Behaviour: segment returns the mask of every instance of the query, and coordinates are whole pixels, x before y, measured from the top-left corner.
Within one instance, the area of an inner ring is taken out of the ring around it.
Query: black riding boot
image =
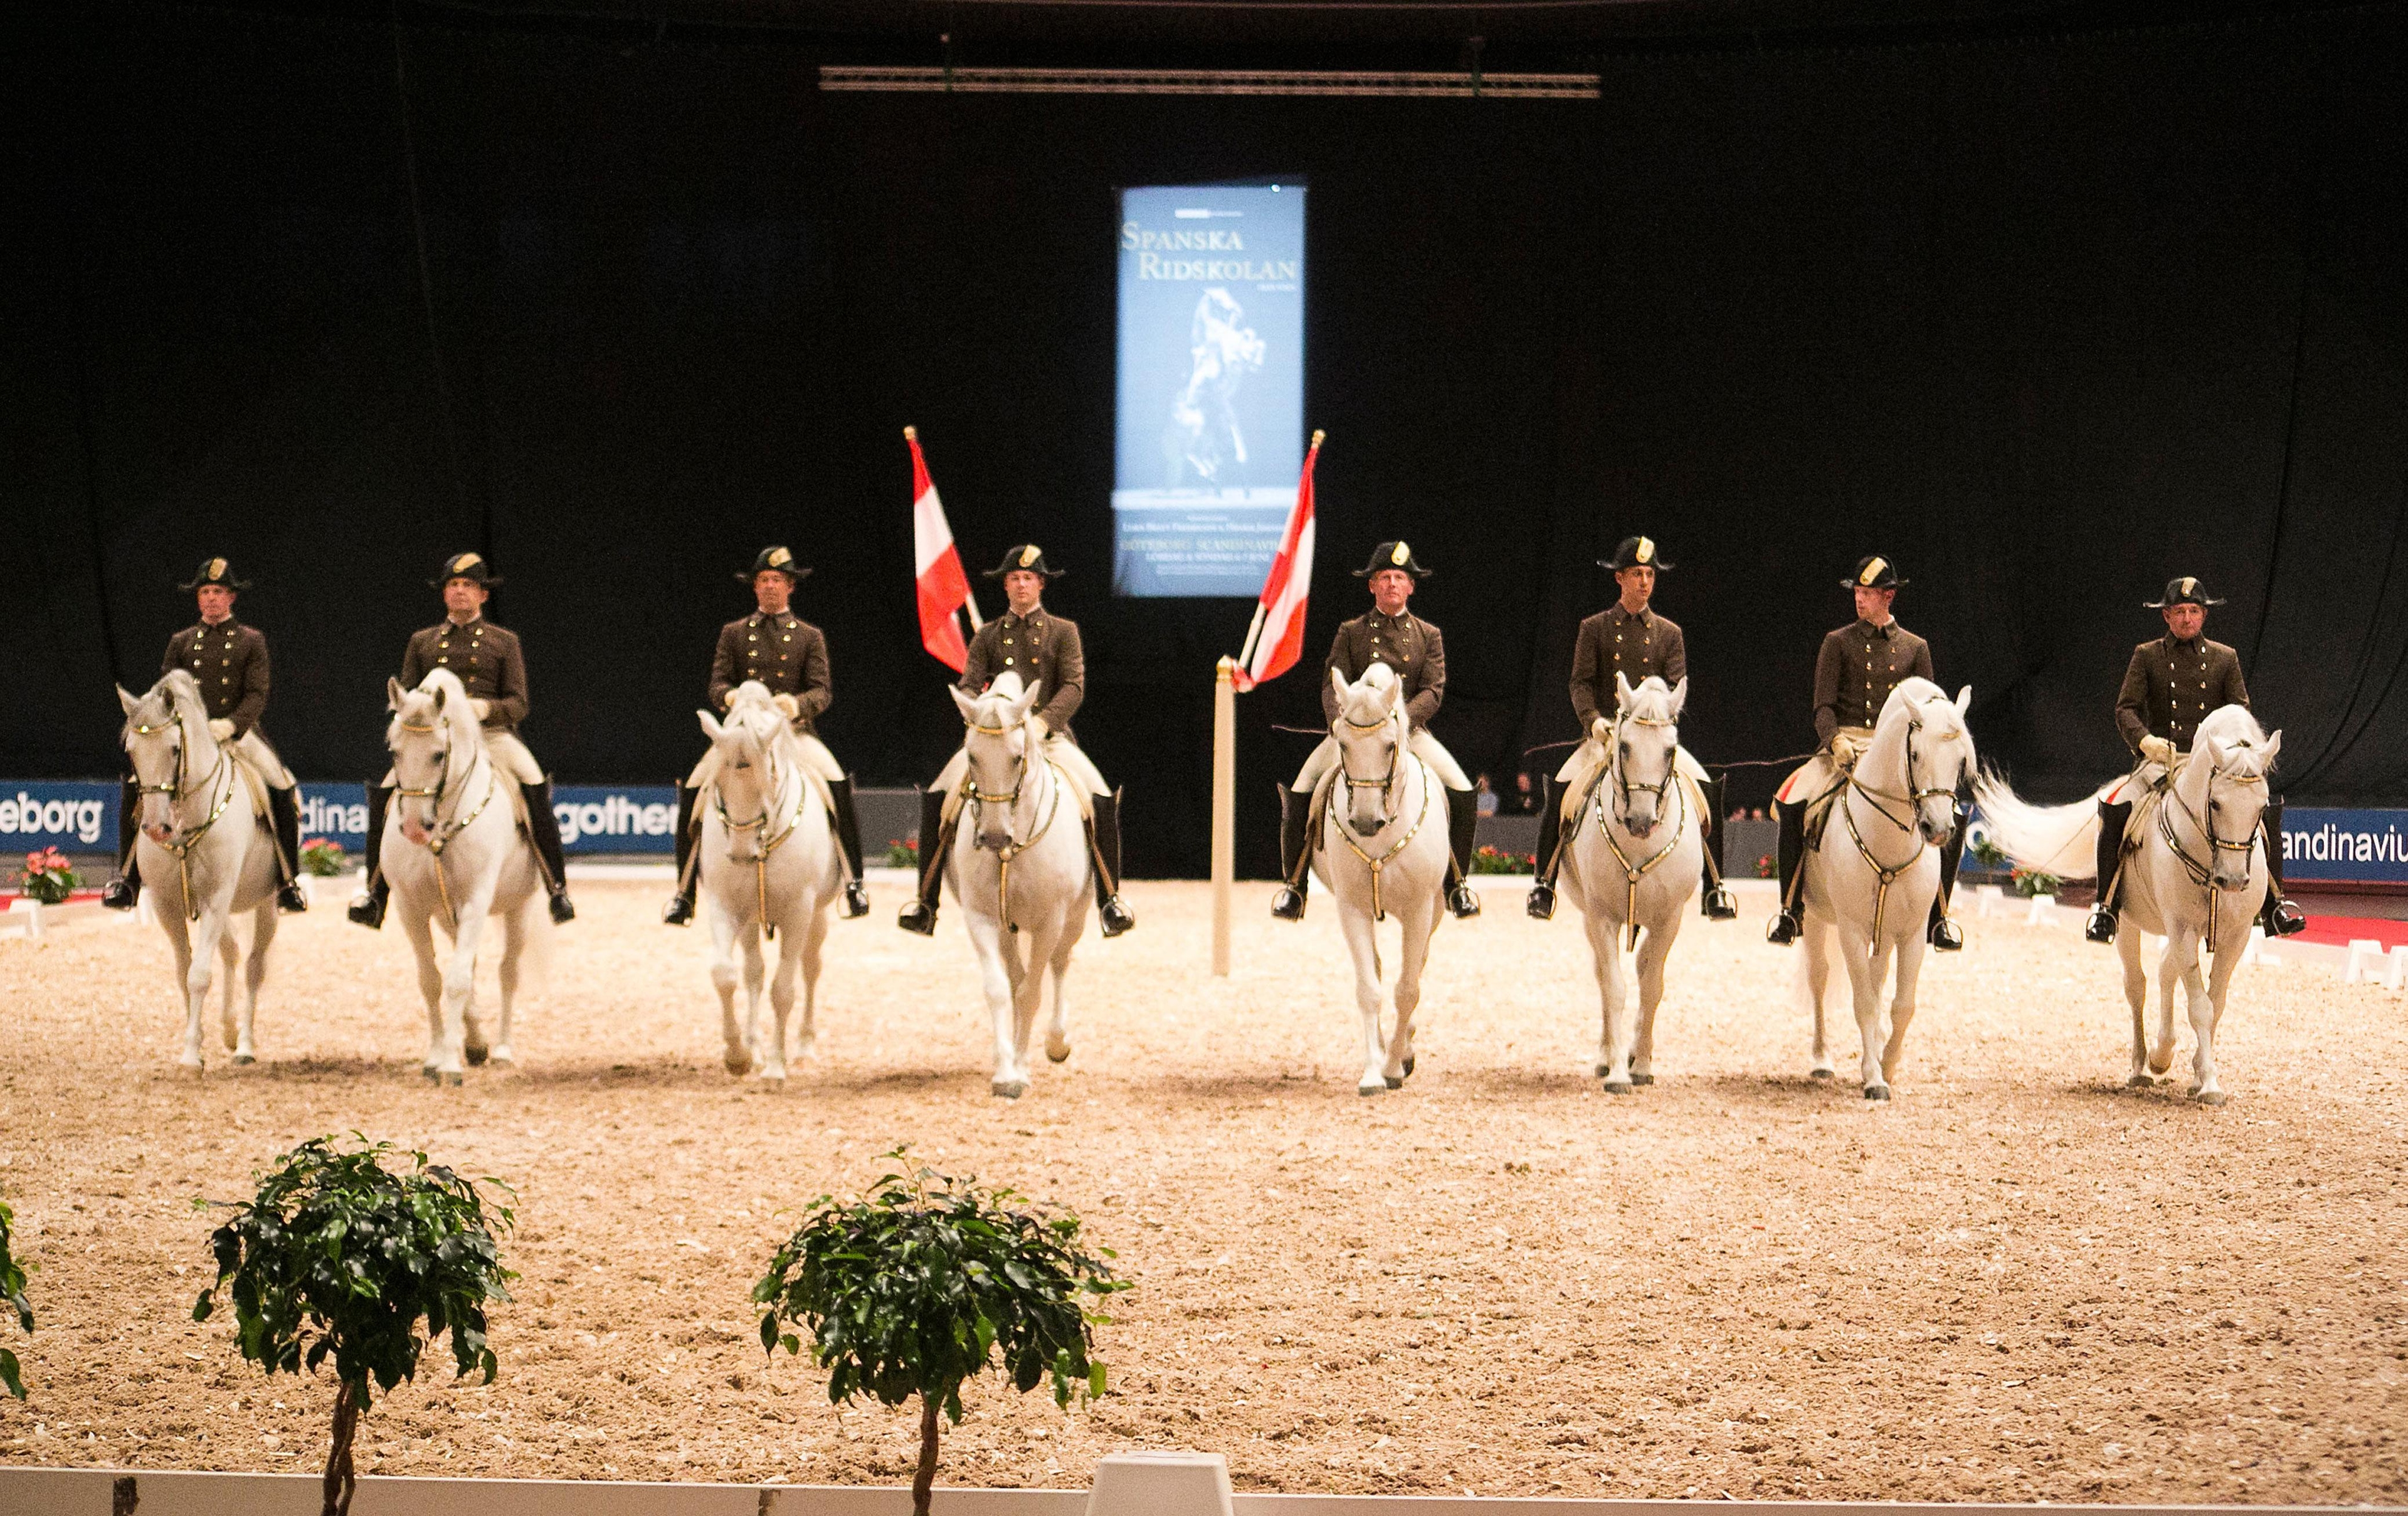
[[[1702,819],[1703,848],[1700,913],[1710,920],[1734,920],[1739,914],[1734,898],[1723,882],[1723,834],[1726,778],[1717,776],[1709,778],[1701,787],[1705,797],[1707,814]]]
[[[385,818],[393,791],[389,786],[374,785],[367,787],[368,823],[364,852],[363,888],[347,909],[348,919],[373,930],[381,928],[391,888],[380,873],[380,848]]]
[[[138,898],[140,883],[133,857],[135,843],[138,834],[139,789],[136,779],[126,778],[122,783],[118,858],[115,874],[104,885],[100,899],[104,907],[120,910],[133,909]]]
[[[556,817],[552,807],[551,783],[547,780],[521,786],[527,804],[530,838],[545,865],[549,880],[551,919],[556,924],[565,924],[574,919],[575,911],[566,890],[563,845]]]
[[[695,914],[695,884],[688,873],[695,844],[694,813],[699,790],[681,782],[676,787],[676,825],[673,838],[676,862],[676,883],[673,897],[663,910],[664,924],[682,927],[691,923]]]
[[[1282,885],[1272,899],[1271,913],[1276,918],[1296,921],[1303,918],[1310,882],[1309,838],[1312,796],[1281,785],[1279,789],[1282,810],[1280,846]]]
[[[934,935],[942,884],[942,867],[950,835],[943,823],[942,814],[946,794],[940,790],[922,790],[917,850],[919,874],[915,897],[898,913],[898,926],[923,935]]]
[[[855,919],[867,915],[870,908],[863,875],[864,860],[860,828],[854,804],[852,776],[828,782],[834,807],[838,841],[845,858],[849,876],[844,887],[843,917]]]
[[[1796,886],[1804,853],[1805,806],[1801,803],[1774,802],[1778,827],[1776,856],[1780,891],[1778,910],[1768,925],[1767,941],[1784,946],[1794,943],[1802,930],[1802,914],[1797,902]]]
[[[2085,926],[2085,938],[2094,944],[2110,945],[2114,942],[2118,925],[2119,869],[2124,837],[2132,808],[2130,802],[2116,803],[2101,801],[2098,806],[2099,825],[2096,857],[2097,899]]]
[[[1561,796],[1552,776],[1541,776],[1541,805],[1540,813],[1540,829],[1533,886],[1526,901],[1526,914],[1539,920],[1551,919],[1556,904],[1555,882],[1560,866],[1559,846],[1561,836]]]
[[[1948,910],[1963,848],[1966,816],[1961,801],[1955,812],[1956,825],[1949,842],[1940,849],[1941,878],[1928,924],[1928,942],[1937,951],[1959,951],[1963,946],[1962,930],[1949,917]]]
[[[299,859],[299,819],[296,788],[268,788],[269,812],[279,853],[279,865],[281,880],[276,898],[278,909],[288,914],[298,914],[308,910],[308,898],[298,881]]]
[[[1096,900],[1103,934],[1106,938],[1116,937],[1136,925],[1134,917],[1119,895],[1121,847],[1118,809],[1123,791],[1116,788],[1112,795],[1092,797],[1093,818],[1089,828],[1089,841],[1095,865]]]
[[[2262,813],[2261,832],[2270,877],[2269,894],[2260,914],[2260,923],[2269,938],[2303,932],[2308,923],[2301,909],[2285,896],[2283,879],[2283,833],[2281,823],[2283,801],[2270,799]]]
[[[1448,805],[1450,866],[1446,901],[1449,910],[1460,919],[1478,916],[1482,908],[1477,892],[1469,885],[1476,837],[1478,798],[1475,791],[1446,789]]]

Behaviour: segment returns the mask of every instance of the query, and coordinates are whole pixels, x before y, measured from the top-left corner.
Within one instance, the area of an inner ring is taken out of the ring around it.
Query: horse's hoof
[[[1383,1075],[1383,1080],[1384,1088],[1390,1090],[1401,1089],[1405,1082],[1404,1076],[1391,1076]]]
[[[1644,1086],[1651,1085],[1656,1082],[1655,1077],[1651,1073],[1643,1073],[1634,1072],[1631,1076],[1631,1081],[1634,1085]]]
[[[1891,1099],[1891,1092],[1887,1087],[1879,1085],[1866,1086],[1863,1091],[1864,1098],[1870,1101],[1887,1101]]]
[[[2228,1103],[2229,1096],[2221,1090],[2202,1090],[2195,1093],[2193,1098],[2200,1104],[2211,1106],[2220,1106]]]
[[[1635,1093],[1635,1088],[1628,1079],[1615,1080],[1609,1078],[1604,1083],[1603,1088],[1609,1094],[1627,1095]]]
[[[2167,1053],[2161,1057],[2153,1053],[2148,1060],[2148,1069],[2152,1075],[2162,1076],[2170,1072],[2172,1061],[2172,1052],[2170,1048]]]
[[[243,1052],[237,1052],[233,1057],[231,1061],[235,1066],[251,1066],[256,1061],[253,1054]]]
[[[496,1068],[506,1068],[513,1066],[516,1062],[514,1053],[507,1047],[496,1047],[491,1050],[488,1056],[490,1064]]]
[[[1377,1081],[1369,1081],[1358,1084],[1358,1096],[1369,1097],[1380,1095],[1392,1087],[1383,1078]]]
[[[422,1065],[422,1075],[430,1083],[439,1083],[441,1076],[437,1067],[431,1064]]]
[[[724,1054],[723,1064],[731,1076],[741,1076],[752,1071],[752,1061],[748,1053],[738,1050],[732,1050]]]
[[[1072,1050],[1067,1041],[1058,1045],[1049,1042],[1045,1049],[1046,1055],[1050,1061],[1056,1063],[1067,1061]]]
[[[462,1071],[444,1071],[441,1077],[441,1084],[447,1087],[458,1087],[464,1084],[464,1076]]]
[[[1819,1081],[1832,1081],[1836,1076],[1835,1072],[1832,1068],[1817,1067],[1810,1070],[1810,1078]]]
[[[1415,1056],[1408,1054],[1402,1063],[1403,1072],[1405,1076],[1409,1077],[1414,1073],[1417,1061]]]
[[[996,1080],[991,1083],[991,1090],[994,1095],[1000,1098],[1016,1100],[1025,1093],[1028,1087],[1026,1080]]]
[[[783,1070],[774,1070],[764,1069],[755,1076],[757,1081],[767,1088],[773,1090],[782,1090],[787,1076]]]
[[[2137,1089],[2146,1089],[2153,1088],[2156,1081],[2150,1075],[2143,1073],[2135,1073],[2128,1077],[2127,1088]]]
[[[490,1049],[482,1045],[472,1045],[465,1046],[463,1052],[466,1062],[472,1066],[481,1066],[487,1062]]]
[[[179,1061],[179,1071],[187,1076],[199,1077],[204,1072],[205,1066],[202,1061],[195,1059]]]

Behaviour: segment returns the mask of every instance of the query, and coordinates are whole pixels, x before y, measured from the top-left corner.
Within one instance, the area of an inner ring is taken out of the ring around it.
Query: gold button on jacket
[[[471,698],[488,700],[490,710],[482,725],[488,731],[515,732],[530,707],[522,650],[515,634],[479,617],[462,626],[447,620],[412,634],[405,654],[399,682],[412,689],[436,667],[447,668],[459,677]]]
[[[722,626],[707,688],[710,708],[724,712],[736,687],[749,679],[760,681],[773,695],[793,695],[801,713],[794,724],[803,733],[816,735],[814,720],[832,704],[833,691],[825,639],[820,628],[788,613],[774,616],[758,612]]]
[[[2230,646],[2200,637],[2185,643],[2169,634],[2136,645],[2116,699],[2115,718],[2121,736],[2136,753],[2142,736],[2156,735],[2172,743],[2178,750],[2187,751],[2201,719],[2225,704],[2251,705],[2236,653]],[[2196,699],[2177,695],[2195,688],[2200,692]]]
[[[176,633],[168,640],[161,666],[161,676],[179,667],[194,675],[210,718],[232,721],[237,737],[257,727],[270,691],[270,660],[265,636],[258,630],[231,617],[214,627],[201,622]]]
[[[1827,634],[1819,652],[1815,677],[1813,718],[1819,742],[1828,746],[1834,733],[1842,727],[1870,728],[1876,724],[1881,710],[1899,684],[1914,676],[1936,681],[1928,642],[1893,620],[1880,628],[1860,619]]]
[[[1668,686],[1677,684],[1686,672],[1684,633],[1678,624],[1649,610],[1633,616],[1618,603],[1584,620],[1580,625],[1570,686],[1571,702],[1584,735],[1600,715],[1611,718],[1618,706],[1614,679],[1617,671],[1635,686],[1651,676],[1660,677]]]

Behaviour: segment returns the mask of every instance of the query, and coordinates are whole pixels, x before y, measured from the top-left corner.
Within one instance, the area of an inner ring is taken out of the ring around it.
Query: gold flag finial
[[[1326,434],[1324,429],[1315,429],[1312,435],[1312,446],[1317,449],[1325,440]]]
[[[915,426],[906,425],[903,429],[903,436],[907,440],[916,440],[917,434]]]

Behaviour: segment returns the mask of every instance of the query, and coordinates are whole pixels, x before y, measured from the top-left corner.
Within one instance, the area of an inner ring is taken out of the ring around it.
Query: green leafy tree
[[[323,1516],[348,1513],[355,1484],[352,1452],[359,1419],[370,1406],[371,1384],[386,1393],[416,1372],[421,1354],[448,1330],[458,1377],[481,1368],[485,1383],[495,1378],[497,1359],[487,1344],[486,1304],[509,1299],[494,1234],[513,1221],[509,1207],[487,1205],[477,1185],[418,1152],[402,1153],[356,1134],[356,1147],[337,1148],[331,1137],[311,1138],[282,1156],[249,1202],[227,1203],[236,1214],[211,1235],[218,1278],[195,1301],[194,1320],[208,1320],[221,1287],[231,1293],[241,1353],[268,1372],[314,1373],[331,1356],[337,1383],[322,1502]],[[387,1166],[388,1156],[410,1161],[405,1169]]]
[[[822,1195],[752,1289],[752,1300],[767,1307],[759,1330],[766,1350],[800,1353],[803,1339],[781,1326],[798,1325],[810,1336],[813,1362],[829,1372],[828,1396],[838,1404],[867,1394],[890,1407],[921,1397],[921,1450],[913,1482],[914,1516],[927,1516],[939,1441],[939,1410],[958,1424],[963,1383],[996,1365],[1023,1394],[1049,1379],[1057,1405],[1105,1393],[1105,1365],[1092,1357],[1092,1327],[1110,1320],[1086,1308],[1086,1302],[1129,1287],[1112,1278],[1109,1264],[1081,1247],[1079,1218],[1020,1207],[1024,1196],[917,1167],[910,1175],[885,1173],[867,1199],[845,1203]]]
[[[0,1202],[0,1298],[14,1311],[21,1329],[29,1336],[35,1328],[35,1319],[24,1292],[26,1273],[13,1254],[11,1227],[14,1214],[5,1202]],[[10,1350],[0,1349],[0,1388],[22,1402],[26,1397],[19,1360]]]

